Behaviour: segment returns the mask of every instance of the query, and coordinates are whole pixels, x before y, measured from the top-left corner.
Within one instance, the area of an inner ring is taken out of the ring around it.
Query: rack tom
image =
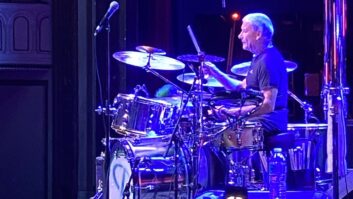
[[[114,104],[113,105],[116,110],[111,126],[115,131],[119,134],[130,136],[134,136],[163,135],[170,134],[173,126],[173,122],[172,122],[174,110],[174,106],[171,104],[162,100],[150,99],[130,94],[118,94],[114,100]]]

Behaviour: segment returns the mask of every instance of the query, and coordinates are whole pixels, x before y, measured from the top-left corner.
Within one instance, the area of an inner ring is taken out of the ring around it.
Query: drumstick
[[[295,168],[293,164],[294,163],[293,156],[293,149],[289,149],[288,151],[290,160],[290,165],[292,169],[296,169]]]
[[[188,25],[187,28],[188,31],[192,41],[197,52],[199,55],[201,52],[201,51],[195,36],[190,25]]]
[[[309,169],[311,168],[309,168],[310,164],[310,160],[311,146],[311,142],[309,139],[308,144],[307,155],[306,159],[307,157],[307,164],[306,168]],[[311,158],[313,158],[312,156]],[[313,169],[315,169],[314,167]]]
[[[305,143],[302,143],[302,164],[301,164],[303,168],[301,169],[305,169],[307,159],[306,161],[306,154]]]

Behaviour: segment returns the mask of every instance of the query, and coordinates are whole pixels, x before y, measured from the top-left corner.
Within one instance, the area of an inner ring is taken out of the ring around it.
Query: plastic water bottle
[[[269,185],[270,199],[286,199],[286,181],[287,167],[286,160],[283,154],[282,153],[282,149],[280,148],[274,148],[271,156],[269,162]]]

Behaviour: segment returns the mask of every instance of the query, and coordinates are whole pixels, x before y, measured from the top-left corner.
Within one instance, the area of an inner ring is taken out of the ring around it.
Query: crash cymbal
[[[187,54],[185,55],[181,55],[176,58],[178,59],[185,62],[194,62],[199,63],[200,61],[200,56],[191,54]],[[221,62],[225,60],[224,58],[212,55],[204,55],[203,60],[203,61],[214,62]]]
[[[195,76],[195,73],[183,73],[185,74],[178,75],[177,78],[180,81],[191,85],[192,84],[193,84]],[[204,86],[215,87],[223,87],[223,85],[214,78],[209,76],[210,77],[205,77],[203,84]]]
[[[137,46],[136,49],[138,51],[147,53],[151,54],[166,55],[166,52],[164,50],[148,46]]]
[[[175,59],[155,54],[151,54],[142,52],[128,51],[121,51],[119,52],[115,52],[113,55],[114,58],[119,61],[127,64],[140,67],[144,67],[148,64],[149,56],[151,56],[150,63],[149,62],[150,69],[163,70],[179,70],[185,68],[185,64]]]
[[[234,74],[241,76],[247,76],[248,71],[250,67],[251,63],[249,60],[248,62],[244,62],[239,64],[234,65],[231,69],[231,72]],[[296,63],[291,61],[285,60],[284,63],[286,67],[286,71],[288,72],[292,72],[293,71],[297,68],[297,64]]]

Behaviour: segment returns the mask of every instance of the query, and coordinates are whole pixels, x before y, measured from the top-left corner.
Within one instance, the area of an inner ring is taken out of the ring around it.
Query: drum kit
[[[250,186],[254,181],[253,168],[244,162],[244,158],[237,160],[232,156],[230,151],[250,151],[251,155],[263,149],[263,133],[261,124],[248,122],[246,120],[249,115],[242,117],[221,120],[214,115],[213,110],[220,105],[239,106],[250,104],[260,106],[262,102],[262,96],[254,96],[223,92],[215,93],[206,92],[204,88],[222,88],[222,84],[212,77],[202,74],[202,62],[222,62],[223,58],[211,55],[181,55],[175,59],[165,56],[166,52],[161,49],[147,46],[138,46],[135,51],[121,51],[113,54],[114,58],[123,63],[141,68],[170,84],[178,90],[178,95],[155,98],[144,97],[137,94],[141,89],[141,85],[136,89],[134,94],[117,94],[114,100],[111,127],[118,135],[117,138],[109,138],[111,149],[109,168],[109,198],[194,198],[204,190],[215,189],[220,189],[229,183],[239,183],[240,178],[243,186]],[[180,70],[185,68],[185,64],[196,63],[201,67],[195,67],[193,73],[186,73],[176,76],[177,80],[190,85],[190,90],[186,91],[156,71],[161,70]],[[249,61],[232,66],[231,72],[239,76],[246,76],[250,66]],[[287,72],[293,71],[298,67],[294,62],[286,61]],[[250,154],[245,159],[252,159]],[[307,136],[301,134],[300,138]]]

